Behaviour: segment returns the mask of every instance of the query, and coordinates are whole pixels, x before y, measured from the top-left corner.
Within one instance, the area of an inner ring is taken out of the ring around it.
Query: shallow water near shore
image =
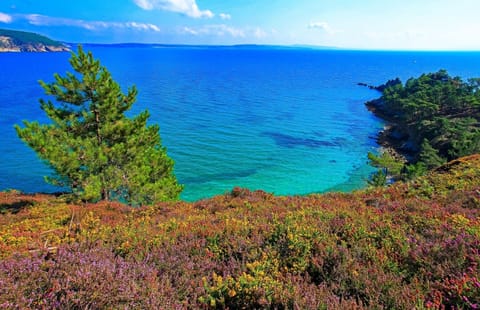
[[[480,53],[387,52],[331,51],[279,48],[252,49],[223,47],[209,48],[187,47],[165,48],[88,47],[124,88],[136,84],[139,94],[131,115],[148,108],[151,114],[150,122],[159,124],[164,145],[176,163],[175,169],[178,180],[186,186],[181,199],[195,200],[226,192],[237,186],[263,190],[277,194],[303,194],[333,190],[347,191],[363,187],[373,168],[367,167],[367,153],[379,149],[374,138],[384,124],[366,109],[363,102],[380,96],[377,91],[358,86],[359,81],[375,86],[398,76],[404,81],[409,77],[445,68],[451,74],[468,78],[480,76]],[[39,107],[38,98],[46,98],[36,80],[52,81],[54,72],[62,74],[71,70],[68,63],[69,53],[2,53],[0,57],[2,72],[0,76],[0,128],[2,132],[0,147],[0,190],[13,188],[26,192],[50,192],[59,190],[44,183],[43,178],[49,171],[33,152],[18,139],[12,126],[24,120],[48,121]]]

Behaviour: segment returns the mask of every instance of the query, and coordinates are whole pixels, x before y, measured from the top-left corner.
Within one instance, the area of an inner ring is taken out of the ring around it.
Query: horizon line
[[[268,44],[250,43],[228,44],[201,44],[179,43],[156,43],[134,42],[114,42],[110,43],[76,42],[69,42],[61,41],[62,43],[70,45],[90,45],[105,46],[126,45],[149,46],[178,47],[203,47],[207,48],[224,47],[269,47],[280,48],[303,49],[321,50],[342,51],[354,51],[377,52],[473,52],[471,53],[480,52],[480,49],[401,49],[397,48],[393,49],[383,48],[366,48],[346,47],[328,46],[309,44]]]

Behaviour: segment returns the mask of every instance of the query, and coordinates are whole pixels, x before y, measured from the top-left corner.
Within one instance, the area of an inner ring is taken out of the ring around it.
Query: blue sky
[[[70,42],[110,43],[127,42],[193,44],[272,44],[281,45],[304,44],[360,49],[429,50],[480,50],[480,0],[278,0],[81,0],[0,0],[0,28],[6,28],[37,32],[59,40]]]

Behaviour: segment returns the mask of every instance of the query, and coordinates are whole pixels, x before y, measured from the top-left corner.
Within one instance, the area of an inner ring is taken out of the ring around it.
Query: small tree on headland
[[[147,125],[149,114],[147,110],[132,118],[126,117],[124,113],[129,110],[136,99],[137,91],[135,87],[129,88],[127,94],[122,93],[120,86],[112,78],[108,70],[95,60],[91,52],[85,53],[80,45],[77,54],[73,54],[69,62],[77,74],[67,73],[65,77],[55,74],[55,82],[49,84],[39,81],[46,94],[55,97],[55,102],[40,100],[41,107],[51,121],[50,125],[24,121],[25,127],[15,126],[19,137],[27,144],[36,151],[39,157],[55,170],[55,177],[46,178],[48,182],[58,186],[69,187],[75,197],[86,201],[119,200],[136,205],[153,203],[161,201],[177,200],[182,189],[173,173],[174,162],[167,154],[165,149],[161,144],[158,125]]]

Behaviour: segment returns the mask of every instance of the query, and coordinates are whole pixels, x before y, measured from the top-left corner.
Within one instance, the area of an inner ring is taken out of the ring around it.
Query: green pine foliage
[[[399,180],[403,178],[402,174],[404,165],[404,163],[393,156],[387,152],[383,152],[378,156],[370,152],[369,151],[368,156],[369,164],[374,167],[380,169],[375,173],[373,174],[368,182],[369,185],[375,187],[379,187],[387,185],[391,181]]]
[[[86,54],[80,46],[77,54],[73,54],[69,62],[76,73],[67,73],[65,77],[55,74],[55,81],[49,84],[40,82],[46,94],[54,97],[54,102],[40,100],[41,107],[51,121],[48,125],[24,121],[24,127],[16,126],[17,133],[22,140],[37,152],[38,156],[52,167],[56,174],[46,180],[55,185],[70,188],[74,197],[87,201],[118,200],[134,205],[147,204],[162,201],[177,200],[182,189],[173,172],[174,161],[167,155],[166,150],[161,144],[158,125],[146,125],[150,114],[147,110],[132,118],[124,116],[136,99],[137,91],[135,87],[129,88],[126,94],[122,93],[120,86],[112,79],[111,75],[90,52]]]
[[[419,155],[419,161],[425,165],[427,169],[433,169],[438,167],[446,163],[445,159],[439,156],[439,151],[431,146],[427,139],[424,139],[421,146],[421,151]]]
[[[480,84],[479,79],[471,79],[464,81],[459,77],[451,77],[444,69],[434,73],[424,74],[417,78],[411,78],[404,84],[398,83],[384,89],[381,108],[389,117],[394,119],[398,128],[408,136],[410,141],[418,146],[417,160],[425,163],[427,167],[432,168],[450,160],[480,152]],[[430,159],[426,154],[432,155]]]
[[[449,161],[465,156],[480,153],[480,79],[471,79],[464,81],[459,77],[451,77],[444,69],[434,73],[423,74],[417,78],[410,78],[404,85],[398,78],[376,88],[384,93],[381,98],[368,103],[382,117],[388,120],[397,136],[401,137],[398,145],[409,145],[407,151],[409,160],[402,169],[400,162],[398,167],[390,160],[369,155],[370,164],[375,167],[384,169],[383,174],[390,175],[394,180],[405,179],[412,179],[440,166]],[[380,184],[382,174],[378,173],[370,180],[369,184]],[[398,170],[393,172],[389,166],[393,164]],[[406,151],[400,148],[400,152]]]
[[[387,185],[388,183],[387,174],[386,176],[385,170],[381,169],[380,169],[373,173],[368,181],[368,185],[372,187],[383,187]]]

